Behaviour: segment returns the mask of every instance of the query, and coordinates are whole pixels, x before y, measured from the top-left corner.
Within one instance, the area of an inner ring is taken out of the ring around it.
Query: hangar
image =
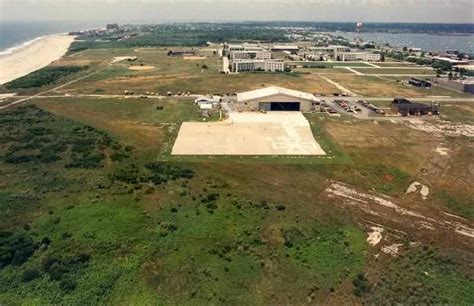
[[[320,106],[320,100],[311,94],[304,92],[273,86],[237,94],[237,107],[239,111],[310,111],[314,110],[316,105]]]

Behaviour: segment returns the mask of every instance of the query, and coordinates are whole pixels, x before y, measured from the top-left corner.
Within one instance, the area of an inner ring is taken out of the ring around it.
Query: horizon
[[[469,0],[446,1],[440,0],[422,0],[415,3],[407,0],[393,2],[385,0],[298,0],[289,4],[281,0],[256,0],[251,3],[247,0],[208,0],[204,1],[192,0],[106,0],[102,1],[82,0],[64,0],[60,2],[49,0],[0,0],[0,16],[3,21],[67,21],[72,20],[94,22],[104,22],[108,20],[114,20],[121,23],[194,22],[228,22],[273,21],[290,22],[294,21],[305,22],[353,22],[362,21],[368,23],[405,23],[472,24],[473,3]]]

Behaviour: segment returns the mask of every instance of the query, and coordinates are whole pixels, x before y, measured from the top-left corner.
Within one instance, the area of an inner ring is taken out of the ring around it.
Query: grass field
[[[420,68],[402,68],[404,69],[396,68],[378,68],[372,67],[374,68],[355,68],[356,71],[366,74],[384,74],[388,75],[392,74],[397,75],[436,75],[436,71],[432,69]]]
[[[378,62],[373,64],[382,67],[390,68],[393,67],[417,67],[415,64],[406,62]]]
[[[367,68],[372,66],[362,62],[328,62],[310,61],[308,62],[291,62],[291,64],[293,64],[303,66],[307,65],[308,66],[318,66],[316,67],[324,66],[329,68],[334,67],[346,67],[363,68]]]
[[[418,88],[411,86],[403,85],[402,81],[397,83],[398,77],[395,79],[388,77],[365,76],[347,75],[338,75],[335,74],[329,75],[327,77],[352,91],[362,96],[375,97],[393,97],[397,96],[416,97],[442,96],[463,97],[469,97],[469,95],[452,91],[441,87],[434,87],[430,89]]]

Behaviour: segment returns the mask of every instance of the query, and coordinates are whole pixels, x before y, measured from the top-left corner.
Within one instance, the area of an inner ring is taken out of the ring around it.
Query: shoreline
[[[15,46],[0,52],[0,84],[4,84],[42,68],[59,59],[65,54],[74,40],[76,36],[70,36],[63,33],[37,37],[18,46]]]

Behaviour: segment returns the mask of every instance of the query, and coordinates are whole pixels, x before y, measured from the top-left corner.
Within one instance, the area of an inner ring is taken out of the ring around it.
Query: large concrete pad
[[[231,113],[229,119],[221,122],[208,123],[194,122],[184,122],[181,127],[172,150],[172,155],[326,155],[318,143],[314,140],[309,123],[300,112],[270,112],[265,114],[257,113]]]

